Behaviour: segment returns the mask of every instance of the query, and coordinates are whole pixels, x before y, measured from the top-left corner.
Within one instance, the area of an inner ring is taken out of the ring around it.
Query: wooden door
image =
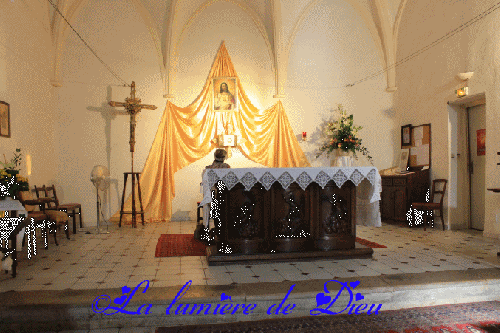
[[[485,171],[486,157],[484,149],[485,133],[485,104],[468,108],[469,136],[469,163],[470,185],[470,224],[471,229],[484,230],[485,206],[485,193],[486,189],[485,182]]]

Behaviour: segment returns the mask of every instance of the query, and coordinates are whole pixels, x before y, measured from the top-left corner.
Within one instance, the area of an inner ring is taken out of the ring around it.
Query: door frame
[[[461,226],[454,225],[459,228],[464,227],[468,229],[472,229],[471,212],[472,208],[470,204],[471,196],[471,185],[469,168],[470,164],[469,129],[469,118],[467,109],[476,106],[486,104],[486,98],[485,93],[481,93],[469,96],[448,102],[449,123],[448,134],[449,166],[448,177],[449,181],[448,192],[448,213],[447,220],[459,221],[466,215],[466,223]],[[458,151],[458,142],[452,142],[460,130],[466,132],[465,144],[468,146],[462,151],[467,154],[466,173],[466,181],[468,184],[465,185],[457,180],[463,174],[459,174],[460,153]],[[460,116],[465,117],[465,129],[459,128],[464,125],[460,120]],[[466,201],[466,207],[461,207],[457,202],[461,202]],[[455,213],[449,208],[455,207]],[[449,215],[453,215],[452,219]],[[455,170],[452,169],[456,166]]]

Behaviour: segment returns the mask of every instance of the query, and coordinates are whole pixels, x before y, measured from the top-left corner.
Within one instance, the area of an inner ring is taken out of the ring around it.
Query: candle
[[[305,141],[307,137],[307,132],[302,132],[302,140],[304,140]]]

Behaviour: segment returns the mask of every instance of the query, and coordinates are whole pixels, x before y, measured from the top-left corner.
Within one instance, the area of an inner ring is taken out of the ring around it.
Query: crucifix
[[[134,171],[134,162],[135,140],[136,115],[143,109],[155,110],[157,107],[153,105],[140,104],[141,100],[135,97],[135,82],[132,80],[131,89],[131,97],[125,99],[125,103],[110,101],[109,105],[113,107],[124,107],[130,116],[130,140],[129,140],[131,156],[131,172],[124,172],[124,187],[123,191],[119,225],[121,228],[121,222],[123,214],[132,214],[132,226],[136,228],[136,214],[141,214],[142,219],[142,223],[144,226],[144,209],[143,211],[141,192],[139,178],[139,173]],[[130,173],[132,176],[132,212],[124,212],[124,200],[127,180]],[[139,201],[141,210],[137,213],[135,206],[135,180],[137,177]]]

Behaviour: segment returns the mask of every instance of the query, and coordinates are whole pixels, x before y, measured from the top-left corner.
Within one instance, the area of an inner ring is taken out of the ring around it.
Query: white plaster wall
[[[395,105],[401,124],[410,123],[416,125],[424,123],[432,123],[432,165],[431,178],[449,178],[448,118],[447,101],[456,99],[453,94],[460,84],[454,77],[460,72],[475,71],[474,77],[469,81],[470,94],[486,93],[486,130],[487,134],[486,171],[486,187],[499,187],[500,169],[495,165],[498,161],[496,154],[500,142],[498,110],[500,106],[500,97],[497,91],[499,79],[498,69],[500,52],[498,51],[500,16],[496,11],[480,22],[397,68],[397,82],[398,90],[395,96]],[[409,0],[402,18],[398,41],[398,60],[403,58],[443,36],[487,8],[483,2],[473,0],[458,2],[410,1]],[[500,198],[486,190],[486,207],[485,235],[500,236],[500,223],[495,220],[500,211]],[[450,221],[452,229],[465,225],[458,215],[454,215]]]
[[[105,217],[107,217],[119,210],[123,184],[123,172],[129,172],[131,168],[131,156],[129,150],[129,115],[112,115],[115,109],[107,105],[108,100],[123,101],[130,93],[130,88],[121,86],[121,82],[108,72],[74,34],[70,32],[62,60],[62,75],[63,87],[58,88],[57,127],[57,181],[62,187],[61,195],[66,202],[72,201],[81,202],[86,225],[96,225],[96,191],[90,180],[91,169],[96,165],[104,165],[110,169],[112,181],[108,196],[104,200]],[[135,80],[137,94],[143,103],[157,105],[157,110],[143,110],[137,118],[135,156],[135,171],[141,171],[155,136],[166,102],[162,97],[162,82],[155,49],[151,38],[135,7],[129,2],[114,0],[91,0],[82,10],[74,25],[76,29],[103,60],[107,64],[129,84]],[[128,193],[131,186],[129,178]]]
[[[319,124],[332,116],[331,112],[339,103],[343,104],[346,110],[354,115],[355,125],[364,127],[359,133],[364,145],[368,148],[374,158],[374,165],[380,169],[389,168],[394,164],[394,142],[399,139],[398,129],[395,125],[394,112],[392,108],[392,95],[384,92],[386,81],[385,74],[349,88],[345,86],[382,69],[378,51],[368,30],[355,10],[345,2],[319,1],[306,18],[302,27],[294,40],[289,61],[286,97],[283,102],[295,134],[300,134],[304,131],[308,132],[309,141],[300,144],[313,166],[330,166],[328,158],[315,159],[316,152],[320,144],[320,131]],[[361,156],[357,165],[370,165],[365,157]]]
[[[10,103],[11,138],[0,137],[0,159],[4,160],[3,153],[9,161],[16,148],[22,148],[24,159],[21,168],[21,174],[28,176],[26,165],[26,155],[30,154],[32,162],[32,172],[29,178],[31,186],[44,183],[49,184],[54,181],[55,173],[55,156],[53,151],[54,141],[54,123],[53,90],[49,82],[49,76],[51,68],[51,42],[46,17],[47,13],[46,6],[42,8],[38,2],[33,3],[2,1],[0,5],[0,100]]]

